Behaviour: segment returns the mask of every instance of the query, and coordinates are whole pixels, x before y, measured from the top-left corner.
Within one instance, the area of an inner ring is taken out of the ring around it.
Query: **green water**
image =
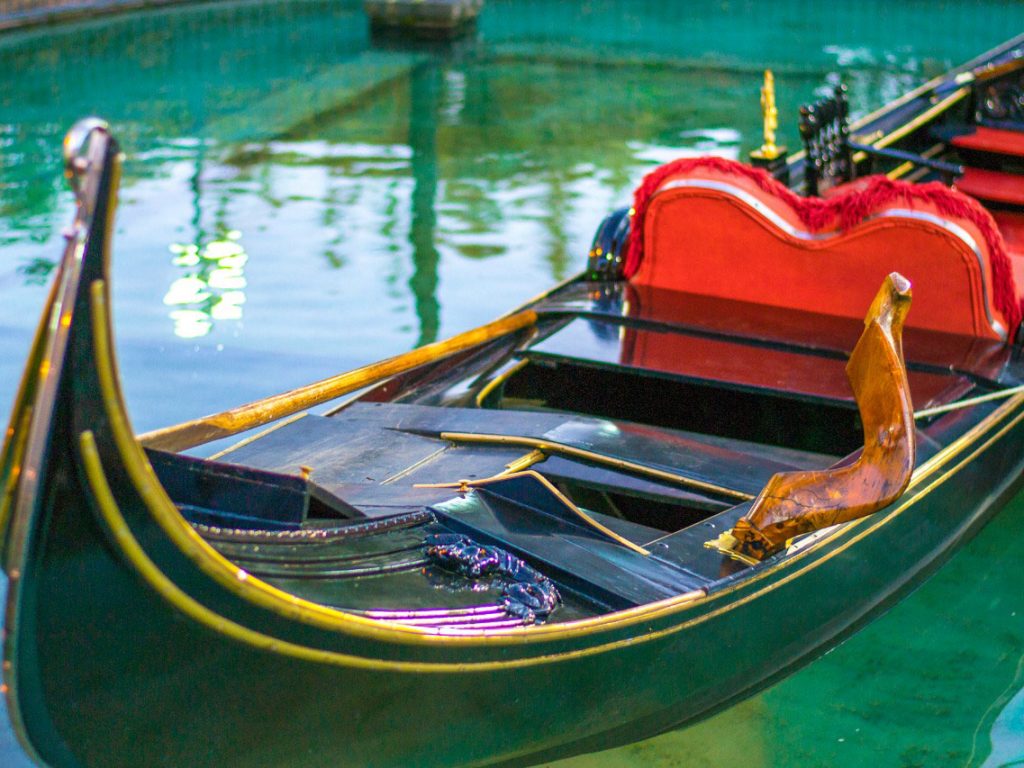
[[[581,268],[592,233],[605,212],[624,203],[646,170],[683,154],[713,153],[738,158],[760,142],[758,91],[764,66],[775,68],[783,143],[795,145],[795,108],[838,77],[849,85],[853,107],[860,114],[1024,29],[1024,5],[1014,2],[722,2],[695,4],[648,0],[487,0],[476,37],[450,48],[373,46],[358,1],[229,4],[133,15],[0,36],[0,280],[0,410],[8,407],[72,204],[60,178],[60,136],[76,117],[92,113],[109,118],[129,155],[115,245],[114,296],[120,360],[133,421],[140,432],[275,392],[483,323]],[[856,766],[1010,765],[1024,761],[1024,548],[1024,503],[1007,510],[915,595],[832,653],[764,693],[688,730],[559,766],[679,765]]]

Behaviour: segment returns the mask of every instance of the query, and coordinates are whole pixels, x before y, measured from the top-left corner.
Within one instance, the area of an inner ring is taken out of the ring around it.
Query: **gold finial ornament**
[[[778,112],[776,104],[773,72],[767,68],[764,73],[764,81],[761,91],[761,103],[763,118],[763,143],[759,149],[752,153],[755,158],[766,160],[774,160],[784,153],[784,148],[777,147],[776,140],[776,130],[778,126]]]

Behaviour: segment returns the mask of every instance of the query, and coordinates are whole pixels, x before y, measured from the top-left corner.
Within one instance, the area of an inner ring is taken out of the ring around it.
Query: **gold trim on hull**
[[[44,369],[44,354],[54,322],[53,313],[60,281],[54,280],[50,287],[41,317],[33,336],[27,365],[19,383],[7,428],[0,450],[0,561],[6,554],[6,531],[24,456],[33,409],[30,400],[40,382],[45,380],[48,364]]]
[[[582,658],[666,637],[724,614],[784,585],[839,554],[900,514],[919,500],[910,498],[880,520],[822,556],[758,590],[718,608],[664,629],[587,648],[514,660],[466,663],[454,662],[407,662],[369,658],[311,648],[276,639],[227,620],[193,600],[169,580],[149,558],[131,533],[110,492],[91,432],[84,432],[80,444],[90,486],[96,495],[102,515],[128,559],[151,586],[172,605],[205,626],[233,639],[261,650],[307,661],[346,667],[414,673],[471,673],[514,669]],[[676,609],[698,607],[723,594],[725,590],[705,598],[702,592],[691,593],[647,606],[646,620]],[[979,447],[959,465],[942,474],[923,493],[929,492],[1024,419],[1023,411]],[[447,645],[481,638],[435,636]],[[516,630],[506,630],[503,635],[483,638],[508,643]],[[842,527],[847,531],[869,519],[863,518]],[[820,549],[820,545],[799,553],[794,559],[809,551]],[[615,618],[629,611],[609,615]],[[610,623],[621,623],[621,618]]]
[[[951,95],[936,103],[913,119],[875,141],[872,146],[879,149],[885,148],[917,130],[960,101],[967,97],[970,92],[970,88],[964,87],[954,91]]]
[[[863,518],[840,526],[834,533],[738,583],[708,595],[698,590],[622,611],[567,623],[484,631],[477,635],[450,636],[373,620],[312,603],[272,587],[224,559],[184,521],[158,481],[128,425],[114,375],[109,342],[105,293],[102,280],[92,285],[95,361],[100,378],[101,397],[111,423],[111,432],[130,477],[157,523],[180,550],[217,583],[239,596],[276,614],[322,628],[388,642],[467,647],[493,645],[508,646],[565,640],[619,629],[705,606],[762,580],[828,547],[833,548],[789,574],[735,601],[665,629],[563,654],[550,654],[521,660],[496,663],[503,668],[526,665],[536,658],[538,663],[578,657],[658,638],[687,628],[740,606],[792,580],[796,576],[823,564],[918,502],[921,495],[929,492],[1024,419],[1022,410],[961,462],[924,488],[924,480],[965,452],[989,430],[1024,404],[1024,394],[1007,402],[916,471],[907,492],[920,491],[880,518]],[[837,546],[835,540],[873,520],[873,524]],[[457,669],[472,669],[471,665],[457,665]]]

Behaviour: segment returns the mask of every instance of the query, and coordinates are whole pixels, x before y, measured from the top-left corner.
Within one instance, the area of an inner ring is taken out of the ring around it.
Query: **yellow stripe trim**
[[[737,490],[626,460],[547,440],[520,436],[510,436],[476,433],[442,432],[440,438],[456,443],[476,443],[523,446],[538,450],[546,454],[558,454],[583,459],[588,461],[679,485],[687,486],[744,501],[754,499],[753,495]]]
[[[281,640],[251,629],[225,618],[196,601],[173,583],[147,555],[132,533],[117,504],[105,475],[92,431],[84,431],[80,437],[80,448],[88,482],[102,518],[112,534],[121,551],[138,574],[170,605],[197,623],[219,634],[261,650],[317,663],[356,668],[422,673],[445,673],[469,671],[482,671],[543,662],[543,658],[508,662],[488,662],[475,664],[403,662],[368,658],[326,650],[320,650]]]
[[[368,658],[339,652],[312,648],[276,638],[248,628],[223,617],[198,602],[175,585],[146,554],[122,515],[107,481],[92,431],[85,431],[80,436],[80,448],[88,482],[102,517],[122,552],[139,575],[168,603],[191,619],[217,633],[260,650],[312,662],[344,667],[412,673],[476,673],[533,666],[594,655],[634,644],[636,640],[629,638],[585,649],[520,659],[470,663],[454,662],[415,662]],[[650,639],[678,630],[672,629],[641,638]],[[442,637],[446,642],[460,638]]]
[[[56,326],[54,315],[58,288],[61,281],[55,279],[50,286],[42,314],[34,334],[26,367],[21,377],[0,455],[0,540],[4,539],[25,451],[33,408],[33,400],[41,379],[40,368],[44,360],[44,352],[50,344],[51,326]],[[74,248],[75,244],[69,242],[68,249]]]
[[[262,650],[308,661],[339,666],[418,673],[463,673],[513,669],[585,657],[665,637],[695,626],[741,606],[787,583],[844,551],[912,506],[918,500],[908,499],[883,519],[824,555],[765,587],[709,612],[665,629],[584,649],[515,660],[471,663],[446,663],[406,662],[364,658],[332,651],[314,649],[274,638],[244,627],[222,617],[198,603],[170,581],[148,557],[132,534],[118,508],[105,478],[92,433],[83,432],[80,443],[88,480],[104,519],[122,550],[139,573],[161,596],[192,619],[223,635]],[[1024,411],[972,453],[960,466],[988,447],[1024,418]],[[957,471],[958,466],[941,475],[924,492],[938,486]],[[465,638],[443,637],[446,644]]]
[[[912,120],[899,126],[891,132],[880,137],[869,145],[878,149],[883,149],[903,138],[931,121],[967,96],[970,88],[961,88],[923,112]],[[914,163],[906,162],[886,174],[888,178],[893,179],[898,178],[914,167]],[[861,162],[867,158],[867,152],[859,151],[853,154],[852,159],[855,164]]]
[[[762,580],[832,543],[834,539],[873,519],[869,517],[849,523],[813,545],[743,581],[707,596],[700,590],[614,613],[567,623],[500,630],[458,637],[426,633],[420,628],[397,626],[327,608],[279,590],[238,568],[221,556],[184,521],[160,485],[127,424],[114,378],[109,346],[105,291],[101,280],[93,284],[93,314],[96,365],[100,375],[102,398],[111,422],[111,431],[131,477],[146,501],[152,515],[171,540],[205,572],[229,590],[280,615],[324,628],[395,642],[450,645],[503,645],[560,640],[588,635],[654,619],[682,610],[698,607]],[[918,470],[907,492],[919,487],[924,479],[965,451],[973,441],[1008,415],[1024,401],[1023,394],[1002,406]],[[1024,417],[1023,412],[971,455],[968,460],[985,448]],[[831,551],[804,567],[813,568],[835,555]],[[908,507],[906,502],[877,524],[884,524]],[[628,642],[651,639],[653,635],[641,635]],[[929,490],[950,475],[950,471],[925,490]],[[690,626],[689,622],[666,632]],[[718,612],[741,603],[723,606]],[[769,584],[762,592],[776,588]]]
[[[882,137],[871,145],[876,148],[885,148],[908,135],[932,120],[966,97],[970,92],[970,88],[964,87],[955,91],[950,95],[935,104],[910,121]]]
[[[222,556],[185,522],[161,485],[128,425],[112,364],[105,282],[97,279],[91,287],[95,361],[100,385],[100,392],[114,441],[131,481],[156,521],[175,545],[205,573],[227,589],[283,616],[324,628],[337,630],[348,624],[354,626],[361,625],[370,636],[377,636],[385,626],[382,637],[393,638],[392,633],[424,634],[420,628],[392,628],[380,622],[334,610],[290,594],[252,576]]]
[[[486,400],[493,391],[507,382],[513,376],[529,364],[529,359],[524,359],[517,362],[504,371],[493,378],[479,391],[475,398],[476,407],[483,408]]]

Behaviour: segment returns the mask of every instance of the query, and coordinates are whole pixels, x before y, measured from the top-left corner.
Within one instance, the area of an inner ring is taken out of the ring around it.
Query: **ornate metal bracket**
[[[832,95],[813,104],[801,106],[799,128],[806,154],[804,173],[806,195],[818,195],[823,184],[833,185],[851,180],[853,172],[852,154],[849,144],[848,119],[848,106],[845,86],[841,84],[835,87]]]

